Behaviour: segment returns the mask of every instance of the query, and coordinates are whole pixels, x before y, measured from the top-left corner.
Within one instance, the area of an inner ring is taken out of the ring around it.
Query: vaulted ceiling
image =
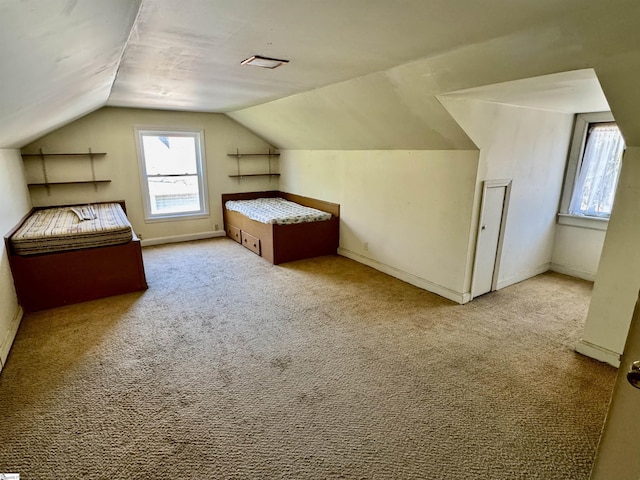
[[[558,2],[551,0],[515,3],[502,0],[467,1],[433,0],[404,0],[396,3],[385,0],[302,0],[243,0],[231,2],[223,0],[144,0],[125,50],[108,105],[223,112],[231,111],[365,75],[466,44],[480,42],[506,34],[555,14]],[[290,64],[273,71],[241,66],[241,61],[253,54],[288,59]],[[562,9],[579,8],[580,0],[564,1]]]
[[[0,5],[0,148],[15,148],[104,105],[227,113],[282,148],[473,148],[472,144],[438,102],[436,96],[453,91],[562,71],[594,68],[606,92],[615,86],[613,109],[624,103],[623,99],[637,85],[639,37],[635,25],[640,9],[633,0],[614,0],[605,5],[594,0],[525,0],[456,0],[322,0],[189,0],[1,0]],[[274,70],[243,66],[239,62],[254,54],[287,59],[290,63]],[[503,102],[523,95],[483,91],[482,95],[498,95]],[[638,121],[623,112],[635,129]]]

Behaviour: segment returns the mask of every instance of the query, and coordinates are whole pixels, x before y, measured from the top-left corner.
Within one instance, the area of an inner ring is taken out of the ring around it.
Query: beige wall
[[[281,158],[281,190],[327,200],[341,204],[340,253],[409,282],[461,303],[464,293],[465,262],[469,232],[478,155],[476,151],[321,151],[285,150]]]
[[[629,146],[638,146],[640,141],[640,97],[637,93],[637,80],[640,76],[640,56],[636,53],[640,31],[637,27],[638,3],[631,1],[623,1],[616,5],[620,14],[611,15],[611,6],[604,3],[567,16],[560,12],[535,29],[516,29],[510,34],[449,51],[355,79],[232,113],[233,117],[282,149],[316,150],[425,149],[470,149],[469,143],[446,115],[446,110],[435,104],[436,96],[464,89],[554,73],[594,68],[608,102]],[[618,226],[619,234],[607,235],[605,243],[611,253],[602,255],[585,337],[592,339],[597,348],[621,348],[631,317],[630,305],[635,301],[640,280],[640,269],[628,270],[624,257],[629,255],[629,264],[634,265],[635,251],[626,249],[627,235],[635,242],[638,238],[633,226]],[[637,204],[614,207],[613,222],[617,213],[623,220],[636,215]],[[472,248],[473,242],[469,241],[466,282],[470,282]],[[581,350],[587,354],[596,357],[595,350]],[[475,235],[475,225],[471,224],[470,235]],[[599,347],[600,338],[606,347]]]
[[[547,270],[551,264],[555,238],[556,217],[573,118],[568,114],[448,97],[440,100],[469,136],[481,149],[479,155],[474,151],[317,151],[287,150],[283,153],[281,186],[284,190],[334,201],[342,205],[341,252],[358,260],[457,301],[467,301],[469,297],[482,181],[509,178],[513,181],[498,283],[499,289]],[[393,232],[411,232],[412,241],[407,244]],[[456,158],[466,158],[466,162],[451,161]],[[471,163],[468,158],[479,158]]]
[[[623,158],[623,164],[612,214],[610,219],[605,242],[582,340],[586,348],[593,346],[604,350],[604,354],[611,352],[614,357],[622,353],[630,324],[634,306],[640,287],[640,209],[637,202],[640,197],[640,147],[628,147]],[[604,360],[610,360],[605,356]]]
[[[606,234],[606,230],[599,230],[571,225],[557,224],[552,259],[551,270],[591,281],[595,280]]]
[[[229,192],[278,189],[277,177],[265,177],[233,179],[228,176],[237,172],[236,160],[226,154],[237,152],[268,152],[269,145],[225,115],[118,108],[104,108],[39,139],[24,148],[23,153],[35,153],[41,148],[46,152],[86,152],[90,146],[94,152],[107,152],[106,156],[95,160],[96,178],[107,178],[112,180],[111,184],[99,185],[97,193],[92,185],[52,186],[49,195],[44,187],[31,187],[33,204],[39,206],[125,199],[127,205],[128,215],[137,233],[147,242],[159,239],[182,238],[210,234],[223,228],[220,194]],[[205,219],[145,222],[134,126],[203,129],[208,187],[210,216]],[[72,179],[91,179],[91,168],[86,159],[62,159],[50,158],[46,160],[49,181]],[[28,181],[43,181],[40,158],[26,159],[26,173]],[[242,173],[256,172],[268,168],[266,158],[243,159]],[[277,169],[277,160],[273,164]]]
[[[0,149],[0,232],[3,236],[16,225],[21,218],[28,213],[31,207],[30,200],[25,181],[22,162],[19,150],[9,149]],[[18,305],[6,251],[3,245],[0,256],[0,369],[5,361],[22,315],[22,311]]]
[[[444,96],[439,99],[469,136],[480,148],[479,166],[475,187],[476,191],[472,235],[469,242],[469,276],[471,276],[482,188],[482,182],[486,180],[511,179],[512,184],[505,229],[498,281],[498,288],[502,288],[548,270],[551,262],[556,226],[555,222],[562,185],[565,162],[573,124],[573,115],[543,110],[505,105],[472,99]]]

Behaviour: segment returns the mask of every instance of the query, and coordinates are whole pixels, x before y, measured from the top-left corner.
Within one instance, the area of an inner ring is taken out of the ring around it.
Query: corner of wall
[[[548,271],[550,268],[550,264],[551,263],[548,262],[529,268],[521,270],[516,274],[504,279],[500,279],[497,283],[496,289],[498,290],[521,282],[528,279]]]
[[[458,292],[394,267],[362,255],[347,249],[340,247],[338,250],[338,254],[351,259],[408,283],[455,302],[459,304],[463,304],[469,302],[471,298],[469,293]]]
[[[0,372],[6,363],[7,358],[11,347],[18,330],[21,321],[23,317],[23,311],[21,307],[19,307],[15,317],[11,322],[6,332],[4,337],[0,343]]]
[[[620,366],[621,360],[621,354],[591,343],[581,339],[575,347],[575,351],[583,355],[611,365],[617,368]]]

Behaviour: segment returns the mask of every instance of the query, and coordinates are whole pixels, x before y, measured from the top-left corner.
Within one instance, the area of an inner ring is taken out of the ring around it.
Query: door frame
[[[498,275],[500,267],[504,237],[512,183],[512,179],[497,179],[495,180],[487,180],[483,181],[482,196],[477,228],[474,255],[474,260],[471,287],[471,299],[475,298],[476,280],[478,257],[478,249],[479,241],[485,210],[486,193],[489,188],[496,188],[505,187],[505,191],[499,231],[495,262],[492,277],[491,291],[496,290],[498,281]]]

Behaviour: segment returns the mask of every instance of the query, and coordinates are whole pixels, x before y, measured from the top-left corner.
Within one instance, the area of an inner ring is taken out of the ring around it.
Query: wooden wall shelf
[[[45,182],[35,183],[28,183],[28,186],[37,186],[60,185],[64,185],[87,184],[94,184],[107,183],[111,183],[111,180],[87,180],[85,181],[77,181],[55,182],[51,182],[43,183]]]
[[[280,156],[280,153],[274,152],[270,150],[266,153],[242,153],[238,152],[226,154],[230,157],[234,157],[236,159],[237,167],[237,173],[233,175],[229,175],[230,178],[235,178],[239,179],[247,177],[279,177],[280,173],[272,172],[271,158]],[[244,157],[266,157],[268,170],[260,173],[249,173],[245,174],[241,173],[240,160]]]
[[[237,153],[233,154],[227,154],[228,156],[235,157],[254,156],[265,156],[269,157],[280,156],[280,154],[278,153]]]
[[[106,156],[107,152],[93,152],[89,147],[88,152],[56,153],[46,153],[40,148],[39,153],[35,154],[26,153],[21,155],[23,158],[28,157],[32,158],[35,157],[40,159],[44,182],[38,182],[28,183],[28,186],[42,186],[46,187],[48,196],[50,193],[50,186],[57,185],[66,185],[93,184],[97,192],[98,184],[103,184],[110,183],[112,180],[105,179],[101,180],[96,178],[95,174],[94,159]],[[49,182],[48,177],[46,157],[88,158],[90,162],[92,176],[91,180],[63,181],[59,181]]]
[[[245,174],[233,175],[229,175],[230,178],[234,178],[253,177],[276,176],[280,176],[280,174],[278,173],[261,173],[259,174]]]
[[[22,157],[79,157],[104,156],[108,154],[105,152],[90,152],[88,153],[48,153],[26,154],[22,154]]]

